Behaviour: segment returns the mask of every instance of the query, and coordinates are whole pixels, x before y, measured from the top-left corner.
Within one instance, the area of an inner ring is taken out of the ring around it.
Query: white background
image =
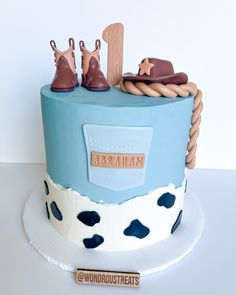
[[[175,71],[183,71],[187,73],[190,81],[196,82],[204,93],[204,109],[200,134],[198,142],[197,167],[208,168],[236,168],[236,141],[235,137],[236,119],[236,61],[236,5],[234,0],[167,0],[163,1],[155,0],[141,1],[137,0],[115,1],[110,0],[90,1],[69,0],[65,1],[45,0],[32,1],[22,0],[0,0],[0,154],[0,162],[29,162],[40,163],[45,161],[44,153],[39,90],[42,85],[50,83],[55,72],[53,53],[49,45],[49,40],[55,39],[59,48],[63,50],[67,48],[69,37],[74,37],[77,43],[76,54],[77,68],[80,75],[80,54],[78,44],[79,40],[83,39],[89,49],[93,50],[95,38],[101,38],[101,31],[109,24],[117,21],[122,22],[125,26],[124,71],[137,72],[137,65],[143,57],[151,56],[171,60],[174,65]],[[106,69],[106,44],[102,43],[102,69]]]

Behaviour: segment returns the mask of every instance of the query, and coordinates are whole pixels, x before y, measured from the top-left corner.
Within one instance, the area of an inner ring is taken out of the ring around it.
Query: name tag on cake
[[[143,154],[131,154],[111,153],[91,152],[91,165],[96,167],[111,168],[143,168],[144,166],[145,159],[145,155]]]
[[[140,274],[138,273],[121,272],[111,271],[102,271],[94,270],[78,269],[75,275],[75,279],[78,284],[98,285],[102,285],[115,286],[124,287],[139,288],[140,286]]]

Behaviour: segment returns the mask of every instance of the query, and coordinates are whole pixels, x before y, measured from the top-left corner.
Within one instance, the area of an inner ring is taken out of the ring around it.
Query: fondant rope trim
[[[199,129],[201,121],[201,113],[203,109],[202,94],[201,90],[198,89],[194,99],[194,105],[191,123],[188,146],[187,147],[188,153],[186,157],[186,163],[185,163],[187,168],[192,169],[195,167],[196,156],[197,144],[197,140],[199,133]]]
[[[132,94],[142,96],[147,95],[145,96],[157,97],[164,96],[170,98],[174,98],[178,96],[182,97],[186,97],[190,95],[194,95],[194,104],[189,137],[189,140],[187,148],[188,153],[187,154],[185,164],[187,168],[192,169],[195,167],[196,156],[197,144],[197,140],[199,133],[199,128],[201,121],[201,113],[203,108],[202,95],[202,91],[198,90],[196,84],[190,82],[186,84],[180,85],[169,84],[165,85],[158,83],[145,84],[144,82],[138,82],[134,83],[130,81],[124,81],[123,78],[120,82],[120,87],[121,91]]]

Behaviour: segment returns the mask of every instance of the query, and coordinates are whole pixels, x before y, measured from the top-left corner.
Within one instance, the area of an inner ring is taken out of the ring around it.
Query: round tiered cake
[[[175,231],[180,222],[182,214],[186,181],[185,176],[185,161],[194,101],[194,96],[170,98],[161,97],[157,99],[144,96],[140,97],[124,93],[115,88],[108,92],[92,92],[80,87],[69,93],[59,93],[51,92],[49,86],[44,86],[41,91],[42,99],[42,108],[48,176],[45,182],[47,194],[46,201],[49,218],[59,233],[69,240],[82,247],[106,250],[125,250],[142,247],[161,240],[167,237]]]

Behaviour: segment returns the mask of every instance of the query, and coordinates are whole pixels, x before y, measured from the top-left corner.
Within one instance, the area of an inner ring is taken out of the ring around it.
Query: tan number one
[[[107,70],[107,78],[110,83],[114,86],[118,85],[120,81],[122,76],[123,60],[123,48],[124,32],[124,28],[122,24],[120,23],[114,23],[105,28],[102,34],[104,41],[108,43],[108,49]]]

